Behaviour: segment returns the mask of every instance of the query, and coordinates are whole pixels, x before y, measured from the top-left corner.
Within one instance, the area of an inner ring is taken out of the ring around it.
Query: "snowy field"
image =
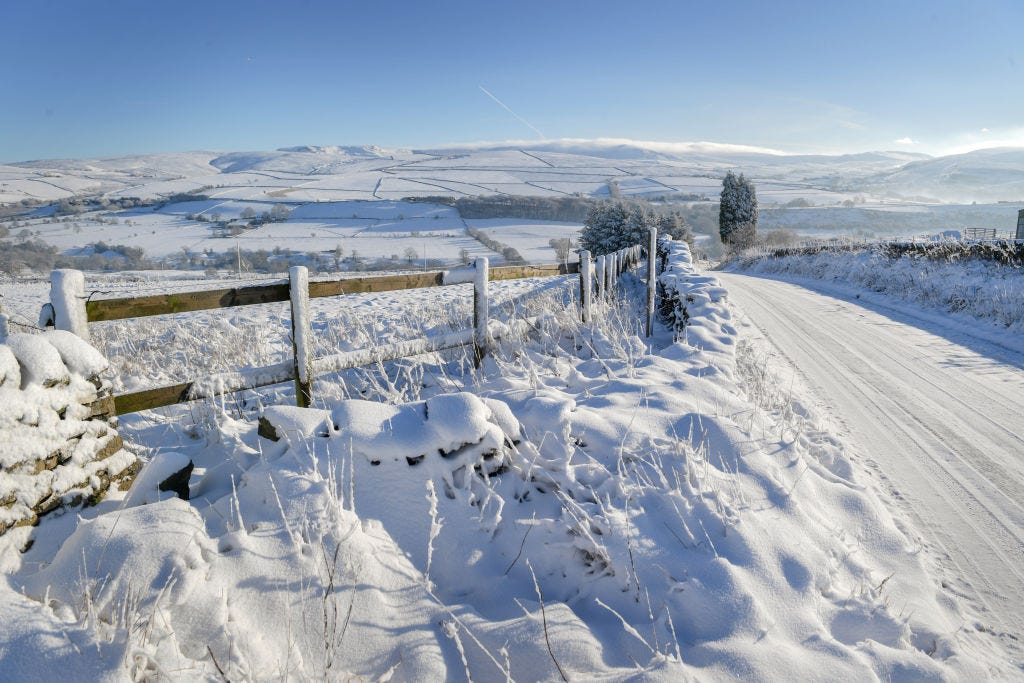
[[[465,222],[470,227],[475,228],[501,243],[515,248],[528,263],[551,263],[557,261],[557,253],[548,245],[551,239],[570,239],[574,244],[579,242],[580,232],[583,226],[579,224],[548,221],[534,221],[522,219],[470,219]],[[574,253],[571,260],[578,260]]]
[[[1019,209],[1024,209],[1024,201],[987,205],[945,205],[876,203],[847,207],[833,207],[821,206],[802,208],[762,209],[759,219],[759,230],[789,230],[806,237],[835,237],[839,235],[880,239],[896,238],[927,237],[951,230],[962,232],[971,228],[995,229],[1000,236],[1014,236]]]
[[[244,230],[235,237],[218,236],[212,224],[189,217],[217,217],[223,220],[239,220],[248,208],[258,215],[271,210],[276,205],[258,202],[205,200],[167,204],[159,207],[89,214],[54,223],[43,218],[24,221],[24,228],[38,235],[34,236],[71,254],[94,242],[142,248],[147,257],[161,259],[177,256],[184,250],[195,253],[210,251],[219,253],[236,249],[269,251],[287,249],[301,253],[333,253],[340,247],[347,257],[354,252],[366,259],[389,258],[405,260],[409,249],[417,253],[411,260],[438,259],[448,263],[458,263],[465,248],[470,258],[487,255],[499,261],[502,259],[466,234],[465,226],[453,208],[431,204],[383,201],[329,202],[292,206],[288,221],[266,223],[257,228]]]
[[[424,357],[318,380],[315,409],[262,408],[290,403],[290,387],[124,417],[121,431],[148,462],[132,490],[81,511],[3,536],[0,650],[7,676],[31,681],[58,667],[85,678],[247,679],[534,680],[931,680],[1005,678],[1021,673],[956,593],[942,587],[918,531],[798,385],[784,385],[747,337],[724,289],[679,258],[671,266],[672,286],[692,297],[689,326],[679,342],[662,326],[649,344],[638,335],[642,289],[632,275],[623,276],[619,301],[597,305],[593,324],[581,325],[573,298],[576,278],[548,278],[536,296],[518,300],[516,315],[540,316],[532,325],[518,324],[497,300],[495,318],[504,335],[479,373],[463,353]],[[433,297],[442,290],[420,290],[391,318],[378,301],[337,300],[376,337],[462,325],[463,311]],[[196,464],[188,503],[155,491],[160,476],[190,459]],[[197,313],[178,326],[185,335],[210,337],[209,353],[228,353]],[[255,434],[261,411],[283,438],[276,443]],[[330,338],[331,309],[317,310],[317,335]],[[268,310],[261,325],[283,337],[281,319]],[[14,550],[32,534],[36,542],[23,554]]]
[[[131,491],[0,537],[0,680],[47,680],[63,669],[87,680],[493,680],[1002,680],[1022,677],[1023,478],[1015,407],[1022,403],[1024,288],[1019,271],[982,264],[879,262],[861,254],[748,263],[748,273],[708,277],[678,257],[667,276],[688,301],[689,326],[678,340],[661,324],[650,342],[639,336],[643,288],[627,273],[615,303],[598,302],[592,324],[578,322],[576,276],[492,283],[492,327],[501,337],[478,372],[464,348],[317,377],[312,410],[296,410],[290,384],[121,417],[120,432],[146,465]],[[936,159],[901,152],[827,157],[695,149],[684,155],[602,141],[555,142],[434,150],[320,147],[237,153],[201,152],[104,160],[63,160],[0,165],[0,203],[84,195],[165,199],[176,193],[202,193],[210,199],[82,215],[50,224],[53,207],[40,208],[19,227],[69,253],[95,241],[141,247],[149,257],[240,249],[456,262],[468,255],[501,259],[465,233],[472,226],[535,262],[554,262],[549,239],[577,236],[580,225],[515,219],[462,220],[449,206],[401,201],[430,195],[649,196],[680,192],[716,198],[725,169],[743,169],[757,184],[763,229],[790,229],[805,235],[909,235],[974,226],[1011,230],[1020,203],[968,204],[1022,199],[1021,182],[974,188],[961,168],[1019,164],[1013,151]],[[291,355],[287,304],[93,324],[93,341],[111,363],[104,375],[119,392],[157,386],[233,369],[279,363]],[[463,286],[312,300],[315,357],[465,329],[472,319],[470,288]],[[234,286],[240,281],[196,270],[88,275],[87,291],[96,298]],[[25,277],[0,283],[0,304],[16,332],[33,332],[50,284]],[[290,218],[224,239],[202,218],[231,220],[284,205]],[[188,502],[157,491],[158,481],[190,460],[195,464]],[[281,438],[276,442],[256,433],[262,415]],[[766,209],[800,199],[807,208]]]
[[[143,249],[148,258],[167,259],[185,251],[222,253],[235,249],[289,249],[301,253],[355,252],[364,259],[403,259],[408,252],[454,264],[466,248],[472,257],[485,253],[468,239],[457,213],[449,207],[401,202],[406,197],[499,195],[631,197],[717,198],[725,170],[743,170],[755,183],[762,210],[761,230],[784,229],[806,236],[905,237],[973,227],[1013,230],[1024,193],[1015,182],[970,185],[971,179],[990,178],[986,163],[1005,175],[1017,167],[1024,178],[1024,156],[1013,151],[990,151],[937,159],[897,152],[839,156],[801,156],[695,148],[692,153],[672,154],[639,146],[580,140],[504,146],[484,145],[426,151],[367,147],[303,147],[264,152],[193,152],[104,159],[35,161],[0,166],[0,205],[25,200],[51,202],[75,196],[164,200],[180,193],[204,194],[209,200],[171,203],[152,209],[90,213],[47,224],[53,208],[43,207],[11,233],[29,232],[64,251],[73,252],[98,241]],[[291,211],[290,220],[243,232],[237,239],[223,239],[204,219],[239,220],[248,208],[258,215],[278,205]],[[545,234],[535,239],[517,239],[514,245],[527,260],[550,262]],[[970,166],[971,174],[952,172]],[[804,207],[784,208],[795,201]],[[971,206],[972,196],[983,203]]]

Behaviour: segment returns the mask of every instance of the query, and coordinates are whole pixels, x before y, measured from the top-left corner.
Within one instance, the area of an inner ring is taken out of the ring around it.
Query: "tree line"
[[[467,227],[467,234],[475,239],[487,248],[502,255],[508,265],[519,265],[527,263],[521,255],[514,247],[505,244],[491,237],[481,230],[471,227]]]
[[[154,268],[156,264],[145,258],[144,252],[141,248],[98,242],[75,254],[63,254],[55,247],[40,240],[26,239],[21,241],[6,242],[0,250],[0,272],[10,275],[19,275],[25,271],[46,272],[56,268],[71,268],[83,270],[106,271],[148,269]]]
[[[465,197],[440,196],[408,197],[402,201],[442,204],[455,208],[463,219],[515,218],[580,223],[584,221],[592,206],[602,200],[581,196],[550,197],[507,195],[485,195]]]

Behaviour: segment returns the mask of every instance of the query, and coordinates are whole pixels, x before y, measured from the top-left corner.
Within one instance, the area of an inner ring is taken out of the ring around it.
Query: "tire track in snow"
[[[1019,468],[1012,475],[994,459],[988,457],[971,459],[964,458],[961,454],[975,449],[981,452],[1024,453],[1024,438],[1004,426],[1016,422],[1015,415],[1002,410],[1005,404],[993,401],[990,395],[977,393],[970,384],[947,372],[942,379],[947,385],[932,380],[890,350],[906,344],[894,336],[883,341],[870,336],[858,337],[862,351],[846,346],[857,358],[862,368],[870,368],[881,357],[889,362],[887,377],[891,380],[899,379],[891,389],[901,397],[897,402],[904,414],[938,436],[941,430],[942,444],[956,444],[950,451],[964,465],[999,485],[998,491],[1008,504],[1020,512],[1018,528],[1024,528],[1024,471]],[[1001,443],[994,434],[982,432],[962,417],[968,411],[972,418],[988,423],[991,429],[1004,435]],[[918,403],[921,411],[939,418],[926,425],[916,418],[917,413],[903,410],[902,406]],[[820,333],[828,337],[835,349],[844,343],[826,321],[820,328]],[[929,384],[943,399],[939,401],[920,391],[908,391],[907,386]],[[914,360],[920,366],[936,359],[919,354]],[[973,432],[972,437],[978,445],[972,446],[961,434],[966,432]],[[960,393],[974,393],[971,403],[959,397]],[[987,413],[1002,412],[1002,421],[993,420]],[[958,483],[966,486],[971,483],[969,479]],[[956,391],[950,391],[951,385],[956,385]],[[976,410],[977,405],[983,406],[983,410]],[[951,428],[955,424],[959,429]]]
[[[931,453],[949,450],[954,457],[958,455],[958,450],[947,447],[950,442],[959,442],[960,452],[968,450],[972,447],[954,432],[944,428],[953,415],[932,401],[927,405],[921,404],[928,399],[918,392],[907,392],[904,381],[890,382],[894,374],[875,371],[873,367],[873,357],[862,354],[852,346],[828,332],[828,323],[818,320],[818,335],[827,338],[832,349],[840,350],[851,357],[843,366],[824,357],[835,377],[854,375],[865,382],[851,384],[860,394],[866,402],[880,409],[887,415],[899,414],[904,419],[892,421],[898,432],[899,426],[907,427],[916,424],[928,434],[907,432],[907,436],[923,449],[926,445]],[[935,460],[950,476],[946,486],[968,490],[974,504],[985,508],[1002,522],[1006,516],[999,513],[981,497],[974,493],[977,489],[969,478],[959,477],[943,461]],[[778,322],[783,324],[794,334],[801,333],[800,324],[791,315],[775,314]],[[863,389],[864,384],[879,386],[889,378],[890,383],[885,392],[875,396]],[[1004,478],[997,483],[1020,489],[1018,482]],[[1013,498],[1005,495],[1004,491],[998,490],[1010,505],[1020,507]],[[920,419],[919,414],[932,415],[939,419],[928,421]],[[982,441],[989,446],[983,434],[975,434],[975,441]],[[973,468],[971,463],[960,457],[966,466]],[[814,348],[801,344],[807,353]],[[908,405],[914,406],[917,410],[907,410]],[[1011,564],[1009,570],[1017,573]],[[891,357],[882,350],[881,355]],[[1023,583],[1024,576],[1018,573]],[[991,462],[984,458],[983,463]],[[980,448],[984,452],[989,448]],[[985,468],[990,474],[991,468]]]
[[[1014,408],[1024,405],[1024,372],[1015,364],[997,362],[919,328],[898,324],[876,312],[787,283],[735,274],[720,274],[732,298],[799,371],[820,398],[826,399],[852,437],[890,486],[898,492],[898,504],[914,519],[916,528],[946,556],[937,558],[945,578],[999,631],[1007,632],[1006,644],[1021,639],[1024,623],[1019,607],[1024,601],[1024,448]],[[969,372],[948,362],[952,358],[973,360],[984,372]]]

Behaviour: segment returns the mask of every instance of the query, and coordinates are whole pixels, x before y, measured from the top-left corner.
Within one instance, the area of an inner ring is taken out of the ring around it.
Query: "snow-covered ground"
[[[737,262],[722,278],[754,327],[768,337],[771,356],[814,395],[828,405],[843,439],[864,457],[897,504],[912,519],[932,557],[944,588],[965,600],[979,619],[975,627],[990,633],[1011,660],[1021,663],[1024,626],[1018,607],[1024,600],[1024,463],[1024,434],[1019,430],[1018,407],[1024,400],[1024,345],[1019,334],[1024,326],[1024,275],[1019,268],[971,258],[948,262],[913,257],[889,258],[867,251],[753,259]]]
[[[1022,675],[1024,625],[1019,608],[1024,601],[1024,440],[1018,410],[1024,399],[1024,349],[1018,333],[988,326],[984,320],[966,322],[842,284],[805,279],[790,282],[726,273],[722,278],[753,327],[771,341],[765,343],[781,377],[795,377],[831,413],[835,432],[872,472],[889,497],[912,523],[914,538],[947,599],[964,601],[972,615],[963,626],[986,634],[992,652],[1014,664]]]
[[[269,408],[262,412],[283,438],[275,443],[256,434],[261,405],[288,403],[290,388],[124,417],[121,430],[149,462],[129,494],[3,537],[0,646],[5,675],[32,681],[62,669],[83,677],[253,680],[364,677],[396,680],[487,679],[935,680],[1014,676],[1021,673],[953,588],[941,585],[934,554],[916,527],[809,400],[774,377],[716,283],[679,262],[675,281],[699,301],[678,344],[663,326],[649,344],[638,336],[642,290],[632,274],[622,277],[621,304],[597,304],[594,324],[581,325],[572,298],[576,277],[546,280],[547,291],[519,303],[518,315],[538,316],[527,326],[498,314],[503,339],[477,373],[464,353],[427,357],[317,382],[317,409]],[[158,478],[190,458],[195,463],[189,503],[155,491]],[[419,290],[420,326],[438,325],[436,290]],[[366,325],[383,335],[400,326],[386,317]],[[32,533],[36,542],[24,553],[14,550]]]
[[[548,245],[551,239],[569,239],[574,243],[578,243],[582,225],[572,223],[517,219],[468,219],[466,222],[469,227],[475,228],[501,243],[515,248],[528,263],[549,263],[557,261],[557,253]],[[578,260],[574,254],[572,260]]]
[[[759,222],[759,231],[790,230],[803,237],[834,237],[838,236],[874,238],[902,238],[937,235],[947,230],[984,229],[995,230],[1000,237],[1014,236],[1018,211],[1024,208],[1024,202],[1004,202],[997,204],[959,205],[940,205],[917,203],[879,203],[875,202],[852,207],[818,206],[802,208],[769,208],[762,210]]]
[[[220,253],[237,249],[270,251],[286,249],[301,253],[334,253],[340,247],[344,256],[358,255],[366,259],[385,259],[422,261],[423,257],[454,263],[459,261],[465,248],[470,258],[487,255],[499,262],[502,258],[467,235],[464,224],[454,209],[433,204],[383,201],[330,202],[292,206],[288,221],[262,224],[259,228],[244,230],[234,237],[220,236],[211,223],[194,219],[189,216],[218,217],[225,221],[240,218],[245,209],[252,209],[257,215],[271,210],[274,205],[260,202],[207,200],[175,203],[158,207],[109,212],[96,212],[55,222],[42,218],[25,221],[17,231],[30,230],[34,237],[70,253],[96,242],[142,248],[148,258],[161,259],[180,255],[183,250],[194,253],[210,251]],[[554,261],[549,248],[546,262]],[[547,248],[547,243],[537,238],[536,242]]]

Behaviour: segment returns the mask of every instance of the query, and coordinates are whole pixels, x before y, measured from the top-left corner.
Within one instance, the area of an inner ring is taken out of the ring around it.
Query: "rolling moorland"
[[[37,239],[63,252],[89,252],[92,245],[114,245],[168,265],[184,253],[225,253],[235,249],[319,253],[326,262],[356,253],[355,261],[385,259],[395,264],[425,259],[448,263],[490,251],[466,236],[466,227],[502,234],[504,244],[517,248],[527,261],[554,261],[546,243],[552,238],[572,237],[586,212],[565,216],[554,210],[531,220],[520,216],[473,217],[450,207],[456,200],[482,196],[520,196],[549,199],[642,197],[680,207],[713,252],[717,217],[713,205],[726,169],[739,169],[755,181],[761,206],[761,231],[784,230],[807,236],[902,237],[968,228],[996,228],[1001,234],[1014,230],[1016,211],[1024,205],[1024,149],[994,149],[935,159],[899,151],[839,156],[796,156],[711,144],[638,146],[607,141],[567,140],[517,145],[485,145],[435,150],[406,150],[371,147],[302,147],[266,152],[195,152],[103,159],[32,161],[0,165],[0,204],[6,205],[8,238]],[[446,199],[447,205],[415,205],[405,200],[429,197]],[[238,239],[225,245],[227,235]]]

